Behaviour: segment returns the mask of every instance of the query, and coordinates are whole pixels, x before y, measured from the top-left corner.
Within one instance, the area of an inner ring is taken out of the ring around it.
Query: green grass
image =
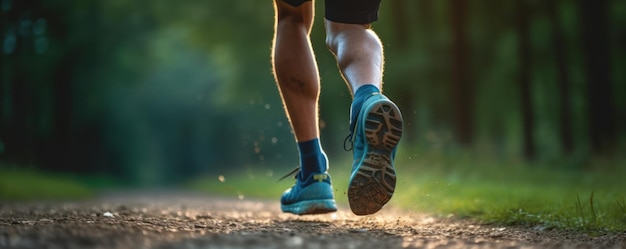
[[[478,222],[491,224],[533,226],[539,229],[573,229],[593,232],[616,231],[626,231],[626,182],[622,179],[626,171],[623,167],[611,162],[589,162],[589,168],[599,168],[604,170],[567,169],[570,165],[566,162],[548,163],[501,162],[496,160],[478,159],[461,155],[420,155],[420,160],[399,158],[397,162],[398,180],[394,197],[390,203],[410,211],[430,213],[436,216],[474,219]],[[277,183],[276,180],[286,172],[270,172],[266,169],[251,169],[245,172],[224,173],[222,182],[218,175],[202,176],[189,183],[190,188],[216,194],[236,196],[242,198],[257,197],[279,199],[282,192],[294,182],[290,178]],[[349,161],[332,161],[331,173],[335,190],[338,203],[347,203],[345,192],[350,168]]]
[[[284,190],[289,187],[293,183],[292,179],[286,179],[277,183],[277,179],[281,177],[284,172],[274,172],[269,169],[249,169],[244,172],[233,172],[221,174],[204,175],[194,179],[189,182],[186,187],[191,189],[214,194],[229,196],[235,196],[239,198],[253,197],[254,198],[274,198],[278,199]],[[288,173],[287,169],[284,173]]]
[[[624,201],[626,194],[626,184],[623,179],[626,172],[618,163],[597,161],[588,163],[587,167],[595,170],[574,169],[566,162],[540,163],[528,164],[517,162],[505,163],[487,160],[463,159],[459,160],[439,158],[438,163],[421,162],[416,168],[406,170],[407,174],[415,177],[418,184],[411,183],[401,180],[397,189],[407,192],[398,195],[399,202],[403,207],[431,212],[444,215],[449,214],[459,217],[469,217],[488,223],[515,225],[532,225],[542,229],[555,228],[569,228],[592,231],[626,231],[626,211]]]
[[[608,181],[598,173],[588,173],[584,174],[535,169],[533,173],[528,170],[494,171],[462,175],[458,173],[437,173],[429,172],[416,177],[417,184],[406,182],[398,183],[398,191],[405,191],[397,195],[397,202],[405,208],[464,218],[472,218],[483,222],[510,225],[532,225],[543,229],[550,228],[573,228],[583,230],[602,230],[621,231],[626,230],[626,214],[623,207],[625,186],[617,181]]]
[[[26,200],[59,199],[72,199],[88,197],[92,195],[92,189],[73,177],[65,175],[45,174],[37,171],[28,169],[6,168],[0,168],[0,200]]]

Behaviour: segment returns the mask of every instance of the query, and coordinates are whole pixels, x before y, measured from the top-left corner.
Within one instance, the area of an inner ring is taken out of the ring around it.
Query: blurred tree
[[[433,0],[423,0],[421,1],[417,1],[416,8],[417,6],[417,12],[421,14],[419,15],[418,16],[418,25],[424,28],[432,28],[434,25],[434,16],[435,14],[433,10]]]
[[[531,87],[531,74],[532,70],[531,65],[531,53],[529,27],[529,8],[527,0],[517,0],[517,28],[519,35],[518,49],[519,63],[519,83],[522,120],[523,136],[523,155],[528,159],[535,159],[535,150],[534,127],[535,122],[532,104]]]
[[[586,80],[588,99],[588,112],[589,132],[592,150],[597,153],[604,153],[612,150],[616,140],[615,117],[613,102],[611,82],[610,48],[609,37],[608,7],[609,1],[605,0],[579,0],[581,36],[585,65]]]
[[[453,39],[452,40],[452,92],[454,107],[454,128],[456,137],[461,144],[465,146],[471,145],[474,140],[474,126],[475,122],[474,118],[475,114],[474,109],[475,87],[470,64],[470,50],[469,41],[467,33],[467,24],[469,21],[468,11],[469,7],[468,1],[462,0],[451,0],[450,9],[450,13]]]
[[[409,36],[411,33],[409,29],[409,20],[406,12],[407,8],[406,4],[404,0],[395,0],[397,1],[392,1],[391,5],[392,9],[391,12],[395,14],[391,16],[393,19],[392,21],[394,29],[395,39],[396,44],[397,42],[398,49],[405,50],[407,49],[409,41]]]
[[[3,29],[5,29],[3,43],[3,61],[8,61],[3,66],[3,87],[6,92],[3,101],[2,128],[0,138],[3,142],[7,159],[25,164],[33,163],[35,159],[33,154],[36,149],[35,142],[37,132],[35,124],[38,117],[35,104],[37,89],[36,73],[32,70],[36,67],[30,62],[36,56],[32,48],[34,37],[32,30],[33,20],[36,16],[41,5],[40,1],[28,0],[27,1],[3,2]]]
[[[570,73],[569,70],[568,57],[566,53],[566,45],[563,37],[563,33],[557,9],[557,0],[547,0],[543,2],[546,9],[551,28],[551,33],[552,47],[554,55],[556,67],[556,71],[558,78],[560,106],[559,115],[561,147],[566,154],[572,153],[574,145],[572,130],[571,93]]]
[[[408,72],[401,77],[395,77],[397,84],[394,84],[395,91],[397,98],[397,103],[403,112],[402,113],[405,124],[405,127],[411,127],[415,119],[413,110],[415,107],[416,93],[414,84],[420,79],[417,68],[416,70]],[[393,42],[397,47],[393,47],[397,50],[402,51],[410,51],[410,42],[411,34],[416,30],[409,28],[411,23],[408,17],[407,9],[407,3],[403,0],[397,0],[395,1],[391,1],[390,12],[392,13],[391,20],[394,35]],[[408,132],[404,133],[403,140],[410,144],[415,142],[417,133],[412,130],[405,128]]]
[[[0,0],[0,160],[52,170],[110,174],[139,184],[171,182],[198,174],[252,167],[291,167],[297,160],[293,138],[271,75],[269,57],[273,25],[273,5],[263,1],[198,0],[164,1]],[[494,2],[476,1],[396,0],[382,2],[381,17],[374,27],[383,40],[388,61],[385,75],[386,89],[401,107],[406,121],[405,149],[412,152],[414,144],[441,152],[457,142],[465,147],[493,148],[493,155],[548,157],[547,150],[563,153],[579,152],[589,143],[597,154],[624,140],[624,132],[615,125],[615,111],[623,110],[624,74],[619,66],[626,64],[623,47],[606,45],[623,41],[626,4],[614,1],[534,1]],[[320,107],[324,143],[330,155],[340,149],[347,126],[350,97],[336,68],[334,57],[324,49],[324,26],[317,22],[312,33],[323,83]],[[568,48],[576,38],[582,41],[582,49]],[[532,8],[540,6],[547,16],[536,16]],[[320,21],[323,8],[317,8]],[[581,19],[575,14],[578,6]]]

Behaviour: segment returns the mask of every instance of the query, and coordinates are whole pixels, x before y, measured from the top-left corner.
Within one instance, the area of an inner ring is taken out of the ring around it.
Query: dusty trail
[[[242,200],[176,193],[116,193],[85,201],[57,202],[0,202],[0,248],[163,248],[190,248],[357,248],[362,249],[377,248],[626,248],[626,233],[610,234],[592,237],[581,233],[554,230],[542,231],[533,228],[488,226],[473,224],[467,221],[440,220],[426,215],[407,212],[386,206],[379,214],[363,217],[355,216],[344,206],[337,214],[300,217],[280,212],[277,201]]]

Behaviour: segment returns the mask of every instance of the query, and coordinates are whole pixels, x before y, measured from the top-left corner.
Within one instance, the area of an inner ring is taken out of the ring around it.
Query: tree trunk
[[[5,94],[5,85],[7,84],[9,71],[7,68],[6,58],[9,57],[5,54],[4,49],[0,53],[0,160],[6,160],[4,150],[5,150],[6,128],[7,130],[6,121],[6,110],[9,96]],[[5,41],[7,33],[5,29],[8,19],[7,15],[0,15],[0,40]]]
[[[585,62],[586,80],[588,99],[588,112],[589,132],[590,140],[593,152],[598,153],[602,153],[607,152],[612,149],[615,144],[616,131],[615,128],[615,118],[610,77],[610,59],[608,25],[608,4],[606,0],[580,0],[581,24],[581,37]]]
[[[407,48],[409,37],[409,32],[408,25],[409,23],[406,12],[406,5],[404,0],[395,0],[391,2],[391,7],[393,15],[392,16],[393,28],[394,26],[395,41],[398,47],[402,50],[406,50]]]
[[[394,99],[401,109],[404,121],[405,132],[402,139],[412,144],[417,138],[416,130],[413,125],[414,125],[415,116],[412,110],[415,108],[416,98],[416,94],[411,89],[413,86],[420,78],[416,72],[420,70],[415,70],[411,72],[405,73],[399,78],[402,82],[395,83],[396,89],[394,96]],[[409,48],[409,35],[411,31],[408,26],[409,22],[406,11],[406,2],[403,0],[395,0],[390,2],[391,4],[391,8],[394,36],[394,40],[390,43],[396,45],[400,51],[407,51]]]
[[[25,76],[24,67],[18,67],[12,80],[12,107],[7,138],[6,153],[12,158],[9,160],[23,164],[30,164],[34,161],[33,154],[33,148],[32,144],[33,140],[33,131],[32,122],[28,122],[32,114],[32,103],[33,103],[29,89],[29,84]]]
[[[547,0],[545,1],[548,17],[552,27],[552,45],[557,69],[560,98],[560,109],[559,113],[560,123],[560,137],[562,149],[566,154],[570,154],[573,150],[574,145],[572,131],[571,108],[571,96],[570,92],[571,87],[568,68],[567,56],[565,52],[565,43],[563,37],[563,32],[559,20],[555,2],[557,0]]]
[[[519,34],[518,50],[519,58],[519,80],[521,111],[522,116],[523,142],[523,154],[526,159],[535,159],[534,130],[534,114],[532,109],[531,82],[531,56],[529,26],[529,9],[526,0],[518,0],[517,21],[517,26]]]
[[[452,93],[455,110],[454,127],[457,138],[461,145],[468,146],[472,144],[474,136],[474,85],[469,64],[469,44],[466,32],[466,23],[468,23],[468,5],[466,0],[452,0],[450,5],[451,11],[451,19],[453,36],[452,53]]]
[[[433,4],[433,0],[419,0],[421,1],[417,1],[417,10],[419,14],[418,17],[419,17],[417,26],[422,27],[427,33],[432,30],[433,25],[434,27],[433,9],[434,11]]]
[[[70,139],[73,96],[72,78],[72,74],[75,67],[75,58],[74,53],[69,52],[61,61],[55,71],[55,75],[53,89],[54,95],[53,99],[54,107],[53,111],[54,119],[53,134],[51,134],[51,142],[46,158],[45,167],[54,170],[62,170],[70,172],[80,172],[85,171],[85,167],[81,165],[76,165],[71,162],[70,158],[72,145]]]

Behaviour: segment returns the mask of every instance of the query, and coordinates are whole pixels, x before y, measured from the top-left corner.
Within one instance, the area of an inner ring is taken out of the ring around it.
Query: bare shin
[[[272,62],[274,74],[283,102],[286,112],[296,137],[296,141],[307,141],[319,137],[318,114],[317,102],[319,97],[320,85],[317,65],[312,48],[309,37],[314,15],[314,8],[311,2],[305,3],[298,7],[291,6],[279,0],[275,0],[276,17],[275,22],[275,31],[273,43]]]

